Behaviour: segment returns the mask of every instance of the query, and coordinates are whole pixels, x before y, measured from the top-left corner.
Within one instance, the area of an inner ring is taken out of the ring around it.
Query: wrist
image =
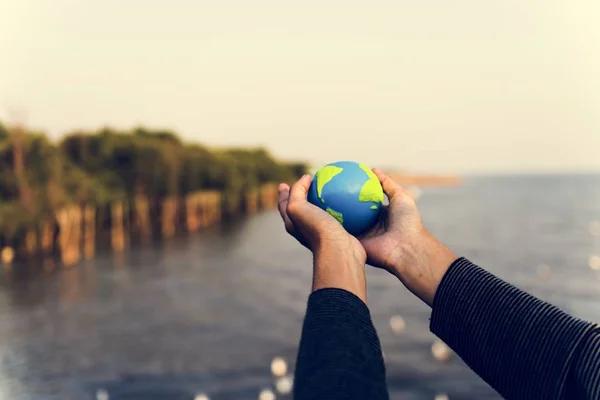
[[[356,265],[364,268],[367,256],[365,251],[361,244],[353,238],[348,235],[348,237],[341,239],[332,239],[320,240],[313,250],[315,260],[328,266],[332,261],[337,267],[339,264],[348,265]]]
[[[364,250],[351,248],[341,249],[335,246],[320,246],[314,252],[313,291],[326,288],[337,288],[344,289],[354,294],[366,303],[366,286],[365,267],[366,255],[364,255]]]
[[[440,242],[432,235],[424,229],[403,242],[399,244],[397,254],[393,262],[392,267],[390,272],[403,282],[405,286],[426,303],[431,306],[438,287],[443,277],[450,266],[457,258],[456,254]]]

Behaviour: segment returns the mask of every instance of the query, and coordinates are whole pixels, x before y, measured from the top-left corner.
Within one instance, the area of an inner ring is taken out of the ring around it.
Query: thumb
[[[289,200],[287,206],[287,214],[292,221],[293,222],[299,222],[306,219],[310,220],[310,215],[315,207],[308,203],[307,196],[311,181],[310,175],[304,175],[295,183],[291,187],[289,195]]]
[[[333,229],[343,229],[341,225],[327,212],[316,206],[308,202],[307,197],[311,182],[311,175],[305,175],[291,187],[288,205],[287,206],[287,214],[294,225],[307,236],[320,234]]]
[[[384,174],[384,173],[377,169],[373,169],[374,174],[376,175],[380,182],[382,186],[384,192],[389,198],[390,202],[401,195],[403,191],[402,187],[395,182],[388,176]]]
[[[305,174],[295,183],[292,186],[290,190],[289,205],[288,207],[293,207],[307,202],[307,196],[311,183],[311,175]]]

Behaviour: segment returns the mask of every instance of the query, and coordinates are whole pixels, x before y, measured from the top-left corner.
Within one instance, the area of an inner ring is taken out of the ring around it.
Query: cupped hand
[[[385,205],[380,218],[374,227],[360,237],[360,241],[367,254],[367,261],[370,265],[384,269],[393,274],[401,280],[405,286],[425,302],[431,305],[439,283],[451,263],[456,259],[456,255],[431,235],[423,226],[421,215],[411,194],[378,169],[373,170],[379,180],[389,200],[389,205]]]
[[[287,184],[282,183],[279,187],[279,193],[278,208],[287,232],[294,237],[302,244],[314,253],[324,251],[350,251],[360,257],[366,259],[365,251],[359,241],[347,232],[336,219],[324,210],[308,202],[307,196],[311,181],[310,175],[305,175],[290,188]]]
[[[338,221],[327,212],[308,202],[307,196],[311,181],[310,175],[305,175],[290,188],[287,184],[280,184],[278,208],[287,232],[314,253],[313,291],[325,288],[341,288],[353,293],[366,302],[366,284],[365,271],[366,253],[358,239],[348,233]]]
[[[408,244],[419,239],[425,232],[420,214],[412,195],[386,175],[376,169],[372,170],[378,178],[389,201],[389,205],[384,206],[380,217],[376,224],[368,231],[360,236],[360,240],[367,253],[368,258],[367,262],[371,265],[392,272],[397,269],[402,261],[404,248]]]

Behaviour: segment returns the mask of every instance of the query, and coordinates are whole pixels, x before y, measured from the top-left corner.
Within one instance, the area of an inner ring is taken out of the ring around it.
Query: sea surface
[[[276,393],[278,399],[291,397],[277,394],[269,365],[277,355],[288,361],[288,373],[293,373],[299,336],[311,282],[311,261],[310,254],[284,233],[277,212],[268,211],[231,224],[145,248],[132,248],[121,256],[105,253],[72,269],[27,264],[0,271],[0,399],[193,399],[202,392],[211,399],[257,399],[260,391],[267,388]],[[593,221],[600,221],[600,176],[528,177],[468,178],[460,188],[424,188],[418,202],[427,227],[459,254],[467,257],[506,280],[582,318],[600,321],[600,273],[589,267],[591,255],[600,254],[600,236],[594,236]],[[446,363],[435,360],[430,349],[436,338],[428,330],[430,310],[387,273],[373,269],[368,270],[368,302],[384,349],[391,399],[433,399],[444,392],[451,399],[499,399],[498,395],[456,356]],[[402,335],[394,335],[390,327],[391,316],[402,315],[407,325]]]

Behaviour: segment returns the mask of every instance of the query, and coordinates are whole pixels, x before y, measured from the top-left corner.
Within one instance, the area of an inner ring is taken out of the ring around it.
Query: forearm
[[[591,380],[587,365],[598,363],[598,352],[578,370],[581,357],[589,357],[580,351],[591,339],[592,325],[572,317],[557,308],[534,297],[501,280],[464,259],[458,259],[450,267],[439,285],[434,299],[431,321],[431,331],[443,340],[480,376],[507,399],[549,399],[568,398],[591,398],[587,397],[570,397],[565,393],[576,390],[581,393],[597,391],[598,385]]]
[[[344,289],[358,297],[365,303],[367,302],[366,291],[365,262],[364,256],[360,254],[355,254],[351,251],[339,251],[334,246],[329,246],[315,251],[313,263],[313,278],[312,291],[315,292],[321,289],[332,288]]]
[[[294,392],[294,398],[299,400],[312,399],[346,399],[350,398],[371,399],[388,399],[384,364],[378,338],[366,304],[354,294],[342,289],[329,288],[315,291],[309,298],[296,365]]]
[[[436,239],[427,231],[425,229],[415,234],[400,242],[396,247],[395,253],[390,257],[391,273],[397,277],[407,288],[428,305],[432,306],[435,294],[441,281],[452,262],[458,258],[456,254]]]

